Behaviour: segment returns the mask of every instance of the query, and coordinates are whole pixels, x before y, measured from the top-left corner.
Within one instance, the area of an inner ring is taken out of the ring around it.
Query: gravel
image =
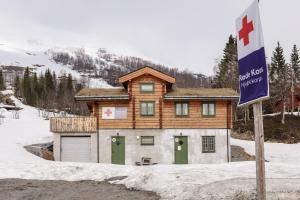
[[[161,198],[153,192],[130,190],[122,185],[110,184],[107,182],[85,181],[76,181],[72,182],[66,181],[42,180],[35,180],[13,179],[0,179],[0,199],[13,200],[51,200],[79,200],[83,199],[88,200],[150,200],[157,200]]]

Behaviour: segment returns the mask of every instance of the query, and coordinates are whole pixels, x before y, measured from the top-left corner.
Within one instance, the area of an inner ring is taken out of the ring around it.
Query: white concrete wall
[[[95,133],[88,134],[86,133],[63,133],[65,134],[59,133],[54,133],[53,136],[53,148],[54,160],[57,161],[61,161],[61,137],[66,136],[91,136],[91,162],[97,162],[97,134]]]
[[[174,148],[174,136],[180,136],[181,132],[183,136],[188,136],[188,164],[203,163],[218,163],[227,162],[227,129],[99,129],[99,157],[100,163],[111,163],[111,136],[116,136],[118,132],[120,136],[125,136],[125,164],[133,164],[137,161],[141,161],[141,157],[151,157],[153,162],[164,164],[173,164],[175,159]],[[202,153],[202,136],[215,136],[215,145],[216,149],[215,153]],[[154,146],[149,146],[141,145],[140,136],[154,136]],[[230,138],[230,130],[228,130],[229,134],[229,140]],[[138,135],[140,139],[136,139]],[[230,141],[229,146],[230,148]]]

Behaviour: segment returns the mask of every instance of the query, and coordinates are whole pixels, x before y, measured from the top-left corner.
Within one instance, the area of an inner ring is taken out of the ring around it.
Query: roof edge
[[[74,99],[78,101],[85,100],[129,100],[129,95],[113,95],[111,96],[77,96],[73,97],[76,98]]]
[[[169,79],[173,79],[172,81],[170,80],[164,80],[172,84],[174,84],[176,80],[175,79],[174,77],[168,74],[154,68],[149,66],[144,66],[144,67],[137,69],[133,71],[127,73],[121,76],[119,76],[118,81],[119,79],[119,83],[124,83],[128,81],[126,80],[121,80],[125,78],[124,77],[129,75],[133,73],[135,73],[146,68],[148,68],[155,71],[160,73],[165,76],[169,77]],[[162,79],[164,78],[158,77],[156,78]]]
[[[166,100],[181,100],[196,99],[194,100],[199,99],[237,99],[240,97],[238,96],[171,96],[165,95],[164,98]]]

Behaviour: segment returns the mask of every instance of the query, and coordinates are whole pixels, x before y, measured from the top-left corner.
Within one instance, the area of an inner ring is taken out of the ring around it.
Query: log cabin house
[[[238,94],[231,89],[223,88],[174,88],[175,78],[149,67],[145,67],[119,77],[119,81],[123,87],[117,88],[82,89],[75,97],[76,101],[86,102],[91,112],[91,117],[51,118],[50,127],[54,135],[54,156],[56,161],[69,161],[92,162],[120,164],[132,164],[145,161],[152,163],[169,164],[208,163],[230,162],[230,134],[232,126],[232,102],[238,98]]]

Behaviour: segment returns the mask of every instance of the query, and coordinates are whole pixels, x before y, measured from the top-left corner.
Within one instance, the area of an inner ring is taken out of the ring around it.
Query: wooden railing
[[[50,118],[50,130],[51,132],[60,133],[91,133],[96,132],[97,128],[97,124],[96,117],[54,117]]]

